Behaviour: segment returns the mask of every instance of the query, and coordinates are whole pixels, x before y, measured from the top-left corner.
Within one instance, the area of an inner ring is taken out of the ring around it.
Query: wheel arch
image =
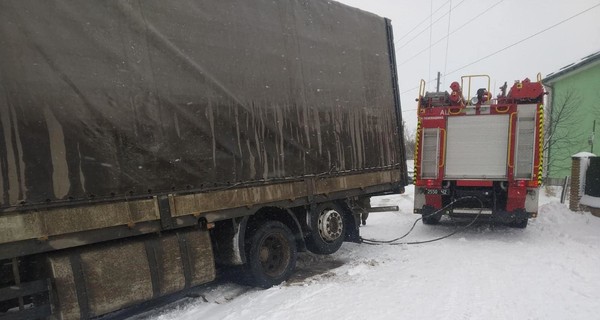
[[[247,263],[246,251],[246,240],[252,237],[255,230],[263,223],[267,221],[279,221],[288,227],[294,235],[296,246],[298,251],[306,251],[303,229],[297,217],[291,209],[272,206],[267,206],[259,209],[251,215],[216,222],[212,234],[215,257],[218,264],[230,266],[242,265]]]
[[[245,220],[246,224],[243,229],[247,230],[246,231],[245,239],[246,238],[250,237],[253,230],[255,230],[258,224],[267,221],[279,221],[288,227],[293,233],[298,251],[305,251],[306,247],[304,241],[304,233],[300,222],[297,217],[290,208],[285,208],[269,206],[269,207],[264,207],[259,210],[252,216],[247,216]]]

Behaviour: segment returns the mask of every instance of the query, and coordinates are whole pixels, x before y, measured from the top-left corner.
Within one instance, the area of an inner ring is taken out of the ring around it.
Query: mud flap
[[[346,215],[346,217],[344,220],[346,230],[346,236],[344,241],[351,242],[360,243],[361,239],[359,230],[360,222],[361,224],[360,214],[354,214],[350,215]]]

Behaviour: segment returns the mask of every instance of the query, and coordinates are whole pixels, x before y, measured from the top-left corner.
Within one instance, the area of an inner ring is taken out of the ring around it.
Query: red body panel
[[[539,97],[544,94],[544,90],[542,84],[539,82],[535,82],[533,83],[527,78],[521,82],[516,82],[511,89],[508,95],[508,99],[515,99],[519,100],[528,99],[534,99]]]
[[[518,186],[510,186],[508,189],[508,195],[506,209],[507,212],[512,212],[516,210],[523,209],[525,202],[525,198],[527,191],[525,186],[520,187]]]
[[[477,187],[490,187],[494,186],[492,181],[480,180],[457,180],[456,183],[457,186]]]

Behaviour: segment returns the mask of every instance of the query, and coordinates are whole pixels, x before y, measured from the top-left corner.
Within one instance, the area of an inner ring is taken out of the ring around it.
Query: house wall
[[[571,118],[557,126],[553,136],[564,137],[558,142],[550,147],[548,155],[548,166],[547,177],[552,178],[563,178],[571,174],[571,155],[584,151],[600,154],[600,60],[592,64],[553,80],[548,84],[551,88],[551,96],[549,100],[550,107],[556,112],[558,107],[565,101],[565,97],[572,93],[572,101],[576,102],[574,106],[576,110]],[[593,149],[589,142],[593,129],[595,119],[596,121],[596,132],[593,142]]]

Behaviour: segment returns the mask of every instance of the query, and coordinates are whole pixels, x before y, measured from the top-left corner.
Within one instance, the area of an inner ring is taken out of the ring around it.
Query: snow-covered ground
[[[542,195],[538,218],[530,221],[528,228],[523,230],[482,223],[442,241],[419,245],[371,246],[363,244],[345,243],[337,254],[329,256],[301,254],[298,264],[299,271],[291,281],[270,289],[260,290],[222,281],[197,289],[195,298],[186,298],[178,302],[136,317],[138,319],[184,320],[209,319],[325,319],[600,319],[600,219],[589,214],[572,212],[555,197]],[[405,194],[376,198],[373,205],[399,205],[400,212],[372,213],[361,232],[364,238],[390,239],[404,234],[419,216],[412,214],[413,189],[411,185]],[[437,226],[427,226],[420,223],[405,241],[412,241],[432,239],[452,232],[456,226],[448,222]]]

